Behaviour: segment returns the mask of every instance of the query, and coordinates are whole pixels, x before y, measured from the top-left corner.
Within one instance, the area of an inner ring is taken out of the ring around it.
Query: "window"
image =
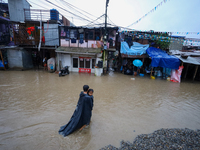
[[[92,59],[92,68],[95,68],[96,63],[96,59]]]
[[[80,68],[84,68],[84,58],[79,58],[79,60]]]
[[[78,68],[78,58],[73,58],[73,68]]]
[[[84,64],[86,64],[85,68],[90,68],[90,59],[85,58],[87,59],[85,59],[86,63]]]

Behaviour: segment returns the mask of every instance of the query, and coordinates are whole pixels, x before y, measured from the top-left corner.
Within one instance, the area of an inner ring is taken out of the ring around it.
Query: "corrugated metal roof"
[[[193,64],[196,65],[200,65],[200,57],[190,57],[189,55],[187,59],[185,59],[180,56],[175,55],[175,57],[179,58],[183,63]]]

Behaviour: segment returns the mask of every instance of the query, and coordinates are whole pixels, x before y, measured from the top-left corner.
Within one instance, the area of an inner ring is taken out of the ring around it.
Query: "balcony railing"
[[[25,22],[26,21],[41,21],[39,20],[44,21],[51,20],[50,10],[46,10],[32,9],[24,9]],[[62,20],[62,15],[60,14],[56,14],[60,17],[59,18],[58,20]]]

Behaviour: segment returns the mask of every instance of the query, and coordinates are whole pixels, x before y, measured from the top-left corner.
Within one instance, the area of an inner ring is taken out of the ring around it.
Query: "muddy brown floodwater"
[[[32,150],[38,149],[43,150],[92,150],[99,149],[109,144],[119,147],[121,140],[130,141],[132,142],[137,135],[150,133],[161,128],[181,128],[200,129],[200,84],[187,82],[178,83],[174,83],[164,80],[153,80],[146,77],[136,77],[134,81],[130,78],[134,76],[128,76],[118,73],[111,73],[108,75],[100,77],[95,77],[94,75],[73,73],[64,77],[58,77],[58,74],[50,73],[42,71],[0,71],[0,149],[12,150],[15,149],[23,150],[27,149]],[[80,132],[78,131],[65,138],[58,134],[59,127],[68,122],[75,109],[78,100],[79,94],[84,84],[87,84],[94,89],[94,106],[92,120],[90,127]]]

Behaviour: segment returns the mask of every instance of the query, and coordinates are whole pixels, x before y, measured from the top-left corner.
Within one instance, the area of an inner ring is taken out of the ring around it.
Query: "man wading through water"
[[[93,102],[93,95],[88,95],[89,86],[88,85],[84,85],[83,88],[83,92],[80,93],[79,101],[78,102],[75,110],[69,122],[65,125],[61,127],[60,126],[59,134],[66,136],[70,134],[76,130],[78,129],[82,130],[85,126],[89,125],[91,118],[92,114]]]

